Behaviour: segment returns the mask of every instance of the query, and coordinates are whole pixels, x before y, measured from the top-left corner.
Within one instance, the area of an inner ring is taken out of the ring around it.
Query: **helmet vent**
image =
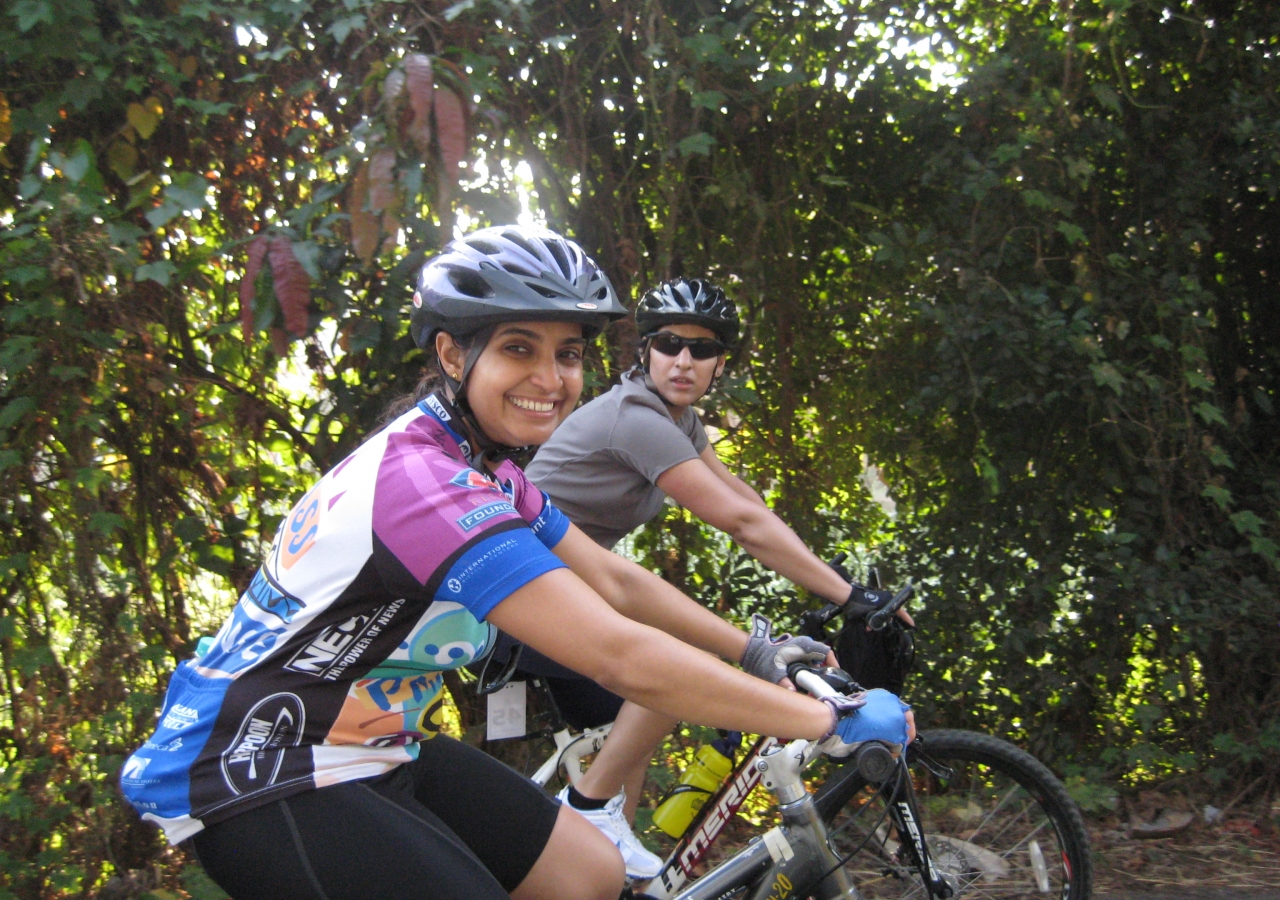
[[[570,263],[563,247],[558,241],[549,241],[544,243],[559,267],[563,276],[567,279],[571,279]]]
[[[489,282],[477,273],[460,267],[451,266],[448,270],[449,281],[458,292],[466,296],[477,298],[489,298],[495,295]]]
[[[518,232],[514,230],[510,230],[503,233],[503,238],[518,246],[531,256],[537,259],[540,255],[536,249]]]
[[[468,246],[490,256],[499,256],[502,251],[499,246],[489,241],[482,239],[471,239],[466,242]]]
[[[552,290],[535,283],[527,283],[527,286],[542,296],[547,298],[554,299],[561,297],[561,294]]]

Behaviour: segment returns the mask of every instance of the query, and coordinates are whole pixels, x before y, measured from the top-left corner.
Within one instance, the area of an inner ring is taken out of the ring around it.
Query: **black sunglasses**
[[[707,338],[686,338],[670,332],[656,332],[645,336],[649,343],[650,348],[666,356],[673,357],[677,356],[687,347],[692,358],[698,360],[705,360],[717,357],[725,353],[728,347],[719,340]]]

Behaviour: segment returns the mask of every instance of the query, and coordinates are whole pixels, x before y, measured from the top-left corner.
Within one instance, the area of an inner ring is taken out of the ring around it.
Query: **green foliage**
[[[171,668],[227,611],[292,498],[353,446],[422,368],[402,321],[416,266],[454,230],[532,212],[581,240],[625,295],[670,274],[712,275],[738,299],[749,327],[706,414],[722,453],[815,548],[881,561],[888,581],[918,580],[922,669],[911,686],[922,721],[1010,733],[1053,762],[1136,780],[1194,768],[1233,783],[1274,783],[1277,710],[1277,444],[1280,104],[1275,56],[1280,14],[1268,4],[860,4],[548,0],[402,3],[389,0],[10,0],[0,11],[0,841],[0,890],[25,899],[96,893],[112,877],[136,892],[212,894],[116,796],[119,765],[146,735]],[[788,622],[802,605],[787,586],[677,509],[634,539],[636,555],[731,618],[764,608]],[[427,130],[418,53],[440,89],[481,98],[466,135],[454,105]],[[867,462],[881,467],[899,506],[896,521],[868,502],[860,482]],[[609,377],[631,360],[635,335],[623,322],[610,331],[600,370]],[[161,884],[141,877],[163,860]]]

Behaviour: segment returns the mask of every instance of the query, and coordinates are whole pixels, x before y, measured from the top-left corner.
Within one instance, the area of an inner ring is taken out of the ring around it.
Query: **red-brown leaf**
[[[247,265],[239,286],[240,314],[243,338],[247,343],[252,340],[254,328],[254,313],[253,308],[256,289],[255,285],[268,248],[269,240],[265,234],[260,234],[249,244]]]
[[[377,248],[379,234],[378,217],[365,209],[369,191],[368,162],[360,164],[349,190],[347,209],[351,224],[351,244],[358,258],[367,265],[372,260]]]
[[[421,154],[425,157],[430,151],[432,129],[431,122],[434,96],[432,60],[424,54],[410,54],[405,59],[404,68],[412,118],[408,131],[408,136]]]
[[[288,353],[288,334],[282,329],[274,327],[268,330],[273,350],[277,357],[285,357]]]
[[[447,185],[450,189],[457,183],[459,176],[458,164],[464,158],[467,144],[467,102],[451,89],[444,87],[437,87],[435,98],[435,117],[443,176],[442,187]]]
[[[309,277],[294,252],[292,242],[288,237],[278,236],[271,241],[269,252],[276,298],[282,310],[286,331],[299,337],[306,335],[310,302],[310,290]]]
[[[386,213],[383,217],[381,225],[383,234],[385,235],[382,245],[382,252],[385,254],[393,251],[398,241],[400,228],[400,222],[398,218],[390,213]]]
[[[369,211],[373,213],[381,212],[393,206],[396,197],[395,174],[396,153],[393,149],[385,148],[375,153],[370,160],[368,170]]]

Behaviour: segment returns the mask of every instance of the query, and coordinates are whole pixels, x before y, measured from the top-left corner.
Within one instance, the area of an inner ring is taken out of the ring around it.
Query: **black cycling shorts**
[[[381,776],[314,789],[243,813],[199,832],[190,840],[209,875],[236,900],[503,900],[527,875],[550,839],[560,805],[535,785],[496,760],[461,742],[441,736],[421,743],[419,758]]]

